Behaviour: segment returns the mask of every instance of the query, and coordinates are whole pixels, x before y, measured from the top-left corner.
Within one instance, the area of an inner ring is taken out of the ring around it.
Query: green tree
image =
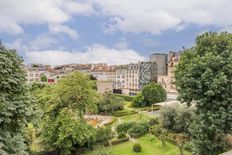
[[[29,122],[33,120],[35,112],[35,107],[27,86],[26,83],[25,73],[23,67],[23,61],[21,57],[19,57],[16,51],[5,48],[1,43],[0,46],[0,154],[4,155],[19,154],[24,155],[28,154],[28,143],[26,143],[26,138],[24,132],[26,127]]]
[[[107,93],[106,91],[106,93],[102,95],[102,98],[98,105],[98,108],[99,112],[110,112],[119,110],[123,110],[124,106],[124,99],[115,95],[111,93]]]
[[[155,83],[151,83],[146,85],[145,85],[142,90],[142,94],[144,98],[146,103],[149,105],[151,105],[155,103],[161,102],[166,100],[166,92],[164,88],[160,85]]]
[[[144,98],[142,94],[143,93],[139,93],[133,98],[132,105],[132,106],[137,107],[142,107],[146,106],[146,103]]]
[[[41,82],[47,82],[47,77],[45,75],[41,75],[40,78]]]
[[[197,37],[195,46],[189,49],[184,50],[175,72],[175,76],[177,89],[180,94],[179,98],[182,102],[186,102],[189,105],[194,104],[196,108],[196,118],[193,123],[191,130],[194,145],[193,154],[201,155],[206,154],[215,155],[223,152],[225,147],[224,136],[231,133],[232,123],[232,52],[232,34],[226,33],[206,33]]]
[[[96,104],[98,101],[98,96],[97,92],[93,88],[93,81],[90,80],[88,75],[77,72],[71,74],[66,77],[61,79],[58,83],[51,87],[50,92],[51,96],[48,96],[47,100],[45,100],[48,106],[45,112],[42,135],[44,142],[53,148],[61,152],[61,154],[68,154],[76,148],[92,142],[92,139],[94,135],[94,131],[92,127],[88,125],[84,119],[83,115],[89,111],[96,110]]]
[[[172,105],[163,106],[160,111],[160,118],[161,126],[166,129],[176,133],[184,133],[188,134],[189,132],[189,127],[193,120],[194,120],[195,115],[194,111],[196,110],[192,107],[188,107],[183,105],[174,104]]]

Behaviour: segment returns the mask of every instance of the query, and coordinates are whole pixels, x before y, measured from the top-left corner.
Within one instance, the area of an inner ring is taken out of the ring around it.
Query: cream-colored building
[[[97,81],[97,91],[102,94],[106,92],[111,92],[112,94],[113,90],[113,82],[111,81]]]

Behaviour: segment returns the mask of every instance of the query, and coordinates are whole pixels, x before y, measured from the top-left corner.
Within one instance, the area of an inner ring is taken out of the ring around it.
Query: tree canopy
[[[35,111],[35,107],[28,88],[26,84],[25,72],[24,71],[22,58],[18,56],[17,51],[5,48],[1,43],[0,45],[0,154],[4,155],[19,154],[25,155],[28,154],[28,149],[27,144],[25,139],[24,130],[28,123],[33,120]]]
[[[192,130],[192,134],[194,141],[194,145],[193,154],[208,154],[215,155],[220,153],[225,149],[224,136],[231,133],[232,123],[232,52],[232,34],[226,33],[206,33],[197,37],[195,46],[189,49],[184,50],[175,72],[175,76],[177,89],[180,94],[180,100],[189,104],[194,104],[196,107],[196,115],[197,117],[193,123]]]
[[[152,83],[145,85],[142,89],[142,94],[147,105],[151,105],[155,103],[161,102],[166,100],[166,92],[164,88],[160,85],[156,83]]]
[[[93,88],[94,83],[90,80],[88,75],[77,72],[70,74],[60,80],[59,83],[44,89],[46,95],[49,89],[49,94],[53,94],[44,96],[43,92],[41,95],[45,97],[45,100],[40,100],[42,104],[46,104],[47,106],[44,117],[42,134],[44,142],[53,148],[59,151],[63,154],[70,154],[70,151],[72,151],[77,147],[82,146],[85,144],[93,141],[92,139],[95,133],[92,127],[87,124],[83,117],[84,114],[88,111],[96,110],[96,104],[99,100],[99,97],[97,93]],[[39,98],[43,99],[43,97]]]

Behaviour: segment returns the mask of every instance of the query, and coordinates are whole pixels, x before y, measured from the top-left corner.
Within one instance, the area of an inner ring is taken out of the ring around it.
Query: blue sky
[[[141,1],[137,0],[125,0],[120,2],[116,0],[46,0],[42,1],[38,0],[0,0],[0,34],[2,42],[9,48],[15,48],[24,59],[26,63],[41,63],[55,65],[70,63],[92,63],[105,62],[111,64],[118,64],[134,62],[146,60],[150,54],[157,52],[162,53],[166,53],[169,51],[178,51],[185,47],[191,47],[194,43],[195,37],[200,34],[207,31],[230,31],[232,23],[230,16],[232,9],[232,2],[228,0],[223,0],[213,3],[209,0],[145,0]]]

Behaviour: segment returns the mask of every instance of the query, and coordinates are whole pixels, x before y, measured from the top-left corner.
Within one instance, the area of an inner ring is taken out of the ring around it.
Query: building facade
[[[159,53],[155,53],[151,55],[150,54],[149,61],[151,62],[155,62],[157,65],[157,74],[160,75],[167,75],[167,61],[168,57],[167,59],[168,55],[167,54]]]

